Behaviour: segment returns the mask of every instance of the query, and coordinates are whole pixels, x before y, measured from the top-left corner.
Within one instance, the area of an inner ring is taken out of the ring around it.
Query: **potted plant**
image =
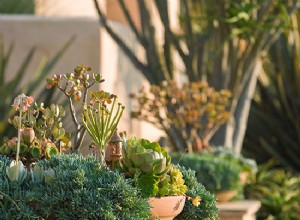
[[[240,175],[241,169],[239,165],[223,158],[217,156],[210,152],[205,151],[200,154],[192,153],[194,154],[186,154],[183,156],[179,154],[174,154],[173,157],[177,160],[179,164],[192,169],[196,171],[196,175],[199,182],[200,182],[211,192],[216,194],[219,202],[224,202],[228,201],[232,199],[240,193],[241,194],[242,189],[243,185],[240,180]]]
[[[174,167],[171,163],[171,159],[168,153],[157,143],[152,143],[146,140],[132,139],[131,146],[127,148],[137,150],[134,155],[126,154],[130,160],[138,161],[138,155],[146,156],[147,162],[145,166],[140,164],[145,173],[124,164],[120,167],[124,172],[128,168],[124,175],[115,170],[110,170],[104,162],[95,157],[84,157],[72,154],[47,156],[48,150],[42,150],[43,155],[32,160],[27,158],[32,157],[31,152],[23,146],[23,142],[33,148],[41,148],[33,144],[36,140],[45,139],[43,147],[46,149],[51,146],[57,148],[57,152],[63,153],[61,146],[65,146],[65,133],[62,127],[61,119],[63,115],[61,109],[55,105],[45,108],[41,105],[33,104],[33,98],[22,95],[17,98],[14,106],[18,108],[19,117],[15,117],[11,121],[18,129],[18,136],[5,144],[3,148],[15,146],[16,151],[3,152],[10,157],[0,156],[0,219],[72,219],[76,218],[107,219],[150,219],[150,196],[164,198],[169,196],[174,197],[180,197],[180,203],[185,207],[177,219],[202,219],[215,220],[218,216],[215,197],[208,192],[202,185],[195,181],[195,174],[181,167]],[[79,123],[76,132],[77,138],[76,147],[71,150],[77,152],[84,136],[83,130],[88,131],[103,153],[106,143],[115,131],[124,109],[121,104],[115,105],[117,97],[103,91],[91,93],[90,101],[87,94],[89,87],[88,76],[89,68],[82,66],[75,68],[75,74],[57,75],[46,81],[53,86],[57,86],[68,98],[73,120]],[[84,96],[82,120],[78,122],[72,102],[73,98],[80,99],[82,89],[86,92]],[[102,82],[100,75],[93,75],[94,82]],[[26,162],[31,162],[29,166],[24,166],[22,160]],[[67,81],[64,87],[61,83],[63,79]],[[126,144],[123,151],[128,153]],[[178,203],[174,208],[179,210],[183,208],[178,208]],[[26,129],[32,124],[31,129]]]
[[[55,105],[45,108],[41,105],[33,104],[33,98],[21,95],[16,98],[14,106],[18,111],[19,115],[14,117],[10,122],[18,128],[18,136],[6,143],[1,147],[9,151],[3,151],[9,158],[5,156],[1,156],[0,161],[0,194],[2,198],[0,212],[0,219],[71,219],[78,218],[107,219],[148,219],[150,214],[149,204],[146,200],[142,198],[139,192],[136,188],[131,186],[129,181],[124,178],[122,174],[110,171],[105,164],[101,163],[97,158],[93,157],[84,158],[81,156],[69,154],[56,157],[47,149],[51,147],[56,148],[56,144],[62,145],[65,133],[62,127],[61,119],[62,113],[61,108]],[[35,148],[38,148],[41,155],[35,156]],[[34,143],[41,143],[40,140],[45,140],[43,145],[38,145]],[[25,167],[22,161],[24,161],[31,165]],[[116,127],[116,120],[112,119],[113,121],[112,125]],[[56,151],[58,154],[60,148],[58,146]]]
[[[217,147],[213,147],[211,152],[217,157],[222,158],[225,160],[230,161],[233,163],[237,164],[240,168],[240,172],[239,176],[242,183],[245,184],[249,181],[249,177],[256,174],[258,168],[255,160],[249,158],[245,158],[243,155],[235,153],[231,148],[228,148],[223,146],[219,146]]]
[[[143,139],[132,138],[124,141],[123,156],[119,161],[119,168],[126,176],[134,179],[134,183],[141,191],[144,197],[149,198],[149,202],[151,206],[152,214],[152,218],[158,217],[161,219],[172,219],[178,215],[183,209],[187,197],[194,206],[199,206],[201,198],[199,194],[193,198],[186,195],[188,188],[185,184],[181,171],[171,163],[171,158],[167,151],[156,142],[150,142],[149,140]]]

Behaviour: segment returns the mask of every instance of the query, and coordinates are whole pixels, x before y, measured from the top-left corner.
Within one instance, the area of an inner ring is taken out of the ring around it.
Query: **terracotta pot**
[[[245,184],[247,183],[249,174],[247,171],[244,171],[240,173],[239,176],[242,183]]]
[[[186,197],[184,196],[165,196],[167,197],[162,197],[158,198],[154,197],[149,199],[149,203],[151,207],[151,210],[152,214],[151,218],[154,219],[157,217],[162,220],[171,220],[179,214],[183,209],[185,203]]]
[[[20,130],[21,139],[25,142],[27,143],[31,143],[34,139],[35,137],[35,133],[33,128],[24,128]]]
[[[236,190],[229,190],[231,191],[221,192],[216,193],[217,199],[218,197],[218,202],[221,203],[227,202],[234,198],[236,196],[237,192]]]

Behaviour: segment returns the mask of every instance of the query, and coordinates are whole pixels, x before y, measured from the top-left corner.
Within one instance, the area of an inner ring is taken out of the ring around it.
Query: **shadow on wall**
[[[131,119],[130,114],[135,107],[135,105],[129,97],[131,93],[137,93],[142,86],[147,86],[148,84],[142,74],[134,67],[132,63],[120,48],[119,49],[107,34],[106,32],[103,32],[101,56],[102,66],[102,74],[105,81],[102,85],[104,90],[108,90],[119,96],[119,99],[126,107],[125,111],[119,124],[119,131],[126,131],[130,137],[131,136],[144,137],[153,141],[157,141],[162,134],[163,133],[150,124],[143,122]],[[143,56],[134,35],[127,26],[117,22],[111,22],[111,27],[120,34],[130,49],[131,48],[138,56]]]

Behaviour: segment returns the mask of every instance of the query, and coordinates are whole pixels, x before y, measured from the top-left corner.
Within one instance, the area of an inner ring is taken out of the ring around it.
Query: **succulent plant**
[[[44,108],[43,103],[39,104],[35,103],[33,97],[23,94],[16,97],[14,101],[13,106],[17,114],[12,117],[9,121],[18,131],[18,137],[14,137],[9,140],[0,147],[0,153],[18,161],[19,159],[29,168],[32,162],[34,162],[39,159],[45,158],[49,159],[55,154],[59,154],[65,148],[69,147],[71,143],[70,140],[70,134],[65,132],[62,123],[62,119],[65,114],[64,109],[60,105],[51,104],[50,107]]]
[[[159,189],[158,196],[173,196],[184,195],[187,191],[187,187],[183,178],[183,175],[179,169],[172,167],[169,173],[170,174],[165,175],[164,179],[159,183]]]
[[[6,173],[10,181],[16,181],[20,183],[21,185],[25,179],[27,175],[27,171],[25,167],[21,161],[12,160],[10,164],[6,169]]]
[[[135,173],[140,172],[144,174],[148,173],[152,173],[154,175],[161,175],[165,173],[170,169],[171,163],[171,159],[167,151],[163,148],[156,142],[151,142],[145,139],[139,140],[135,138],[131,138],[133,139],[128,140],[124,146],[123,151],[123,157],[120,161],[120,166],[127,176],[134,176]]]
[[[30,170],[31,176],[31,180],[35,182],[43,183],[45,182],[47,184],[51,183],[54,180],[55,176],[55,171],[51,168],[46,169],[38,164],[36,164],[33,169]]]
[[[231,98],[231,94],[229,90],[217,90],[209,86],[207,82],[203,81],[190,83],[185,83],[180,87],[176,81],[165,81],[159,85],[151,85],[150,88],[142,88],[138,94],[132,94],[132,98],[138,103],[137,108],[132,112],[131,117],[148,122],[152,124],[159,129],[164,131],[167,136],[170,143],[174,150],[179,151],[199,152],[205,149],[209,148],[209,141],[222,124],[226,122],[229,116],[228,108]]]
[[[124,141],[123,156],[119,161],[121,171],[125,173],[126,176],[133,177],[137,186],[141,191],[142,195],[145,197],[166,196],[170,196],[185,195],[187,188],[184,182],[183,177],[180,171],[172,166],[170,156],[167,151],[163,148],[156,142],[151,142],[145,139],[141,139],[131,138],[131,139]]]
[[[114,133],[120,120],[122,115],[125,108],[121,103],[118,103],[116,107],[117,96],[101,90],[96,92],[91,92],[91,99],[89,105],[84,104],[83,110],[82,121],[84,127],[97,145],[100,149],[103,154],[107,143],[110,139]]]
[[[100,74],[90,73],[91,69],[92,68],[82,65],[74,68],[74,70],[72,73],[60,74],[55,74],[51,77],[46,79],[47,84],[47,88],[51,88],[54,87],[60,90],[64,95],[67,98],[71,115],[72,120],[75,126],[76,130],[75,129],[74,139],[71,151],[74,152],[78,152],[83,142],[86,133],[86,129],[83,123],[77,116],[78,114],[73,102],[73,100],[76,102],[82,101],[82,105],[86,105],[88,98],[89,91],[92,86],[104,82]]]

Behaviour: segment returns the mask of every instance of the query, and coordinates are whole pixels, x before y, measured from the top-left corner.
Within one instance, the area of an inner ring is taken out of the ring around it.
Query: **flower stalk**
[[[26,97],[25,94],[21,94],[23,95],[18,96],[18,104],[17,104],[19,108],[19,115],[18,132],[17,148],[16,157],[16,161],[18,164],[19,159],[20,147],[21,129],[22,123],[22,112],[23,106],[22,108],[23,99]]]

